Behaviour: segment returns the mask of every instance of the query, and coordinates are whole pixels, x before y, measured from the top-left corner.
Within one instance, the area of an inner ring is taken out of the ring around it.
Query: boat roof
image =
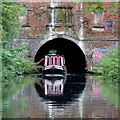
[[[48,54],[50,55],[44,55],[47,56],[59,56],[64,57],[64,55],[52,54]]]

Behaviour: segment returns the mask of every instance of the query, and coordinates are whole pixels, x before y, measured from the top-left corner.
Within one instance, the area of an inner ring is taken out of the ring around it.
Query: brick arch
[[[37,52],[40,48],[41,46],[45,44],[45,43],[54,39],[61,38],[69,40],[77,44],[83,52],[85,55],[85,52],[83,48],[82,48],[80,44],[81,42],[77,36],[70,33],[62,32],[58,32],[54,33],[51,33],[46,35],[39,43],[39,44],[36,45],[36,49],[34,54],[34,58]]]
[[[64,34],[60,35],[58,34],[56,35],[52,35],[51,37],[51,35],[47,37],[40,42],[38,46],[39,46],[39,48],[36,53],[34,61],[37,62],[38,62],[43,58],[45,57],[43,56],[49,52],[49,50],[53,49],[57,50],[57,54],[60,54],[65,56],[66,60],[66,65],[69,73],[82,73],[86,71],[86,66],[87,68],[86,61],[86,57],[84,53],[81,48],[80,49],[79,42],[80,42],[78,38],[72,37]],[[40,64],[43,65],[42,61]]]

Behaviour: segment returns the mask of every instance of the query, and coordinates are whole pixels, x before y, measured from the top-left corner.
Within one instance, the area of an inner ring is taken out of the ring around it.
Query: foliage
[[[50,54],[56,54],[57,50],[53,50],[55,49],[51,50],[47,53]]]
[[[16,76],[24,73],[30,71],[31,68],[34,64],[28,60],[25,59],[18,54],[12,49],[3,49],[2,62],[3,60],[2,68],[3,66],[2,73],[2,82],[6,82],[7,85],[7,79],[8,81],[9,77],[14,77]]]
[[[101,0],[96,0],[93,2],[86,0],[69,0],[75,3],[79,3],[80,2],[84,3],[84,2],[88,3],[88,7],[86,9],[85,8],[86,12],[90,11],[97,14],[98,13],[103,11],[104,3],[105,3],[104,0],[103,1]],[[109,13],[114,13],[117,12],[113,9],[118,6],[119,2],[111,2],[111,5],[108,7]]]
[[[86,12],[90,11],[96,13],[102,12],[103,10],[103,2],[89,2],[88,5],[87,9],[86,7]]]
[[[98,13],[103,11],[104,6],[104,2],[89,2],[88,5],[87,9],[86,7],[86,12],[90,11],[97,14]],[[118,6],[118,3],[116,2],[112,2],[112,4],[108,7],[109,13],[115,13],[115,12],[114,8]]]
[[[118,71],[119,67],[118,69],[119,65],[118,67],[118,43],[115,48],[116,49],[110,48],[109,47],[110,51],[109,54],[104,54],[102,57],[101,62],[96,66],[100,66],[92,69],[95,70],[93,71],[99,72],[103,74],[105,78],[113,81],[116,83],[118,83],[119,76]]]
[[[20,75],[26,72],[30,71],[31,66],[33,66],[33,63],[28,60],[24,59],[23,56],[27,53],[26,46],[26,42],[23,42],[20,48],[19,46],[18,46],[15,40],[12,39],[17,36],[19,32],[20,28],[24,23],[20,23],[18,20],[19,17],[24,15],[25,13],[24,9],[25,9],[23,5],[19,3],[19,4],[15,2],[2,2],[2,7],[1,16],[2,14],[1,21],[1,25],[0,25],[2,29],[2,80],[3,84],[7,85],[10,81],[9,82],[9,78],[14,77],[18,75]]]
[[[43,33],[40,33],[42,34],[34,34],[36,35],[31,34],[27,34],[28,37],[43,37],[47,34]]]
[[[19,17],[24,15],[25,14],[24,7],[22,4],[19,4],[15,2],[3,2],[1,3],[2,5],[1,19],[2,23],[1,21],[2,25],[1,23],[2,33],[3,47],[7,44],[9,43],[7,42],[12,42],[13,38],[18,34],[19,30],[23,23],[19,22],[18,19]]]

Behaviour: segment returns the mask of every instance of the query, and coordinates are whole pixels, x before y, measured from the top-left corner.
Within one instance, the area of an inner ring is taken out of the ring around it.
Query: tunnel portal
[[[45,55],[48,54],[49,51],[54,49],[55,50],[58,52],[55,54],[64,55],[65,59],[65,63],[67,70],[68,73],[85,73],[86,69],[86,61],[85,56],[83,52],[77,44],[70,40],[62,38],[57,38],[52,40],[51,40],[43,44],[37,52],[35,56],[35,60],[33,61],[38,62],[43,58],[44,58]],[[40,65],[43,65],[44,63],[45,62],[41,62]]]

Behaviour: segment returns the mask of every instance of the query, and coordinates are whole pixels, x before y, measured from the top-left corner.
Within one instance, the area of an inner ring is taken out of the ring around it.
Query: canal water
[[[3,118],[118,118],[118,93],[117,88],[113,83],[109,82],[103,80],[102,77],[91,75],[77,75],[73,74],[71,75],[55,77],[52,77],[48,76],[43,78],[44,77],[38,76],[22,76],[18,82],[17,82],[13,85],[11,85],[7,91],[3,90],[3,115],[2,113]]]

